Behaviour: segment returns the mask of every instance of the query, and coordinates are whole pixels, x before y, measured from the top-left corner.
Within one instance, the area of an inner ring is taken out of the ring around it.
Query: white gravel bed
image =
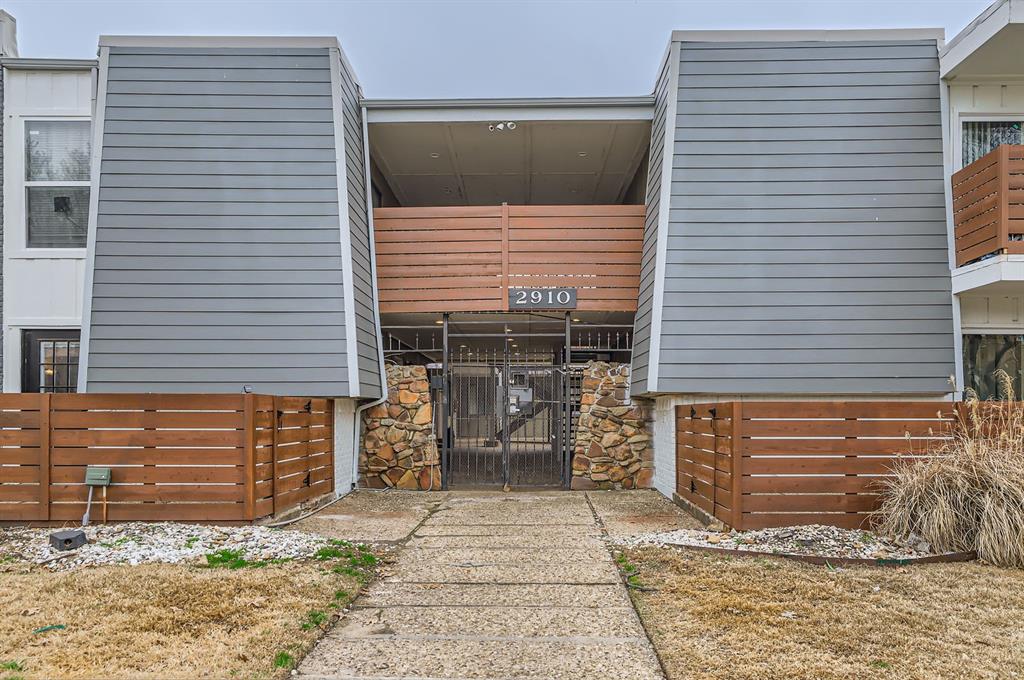
[[[37,529],[18,528],[0,529],[0,563],[25,563],[40,564],[53,571],[67,571],[86,566],[114,564],[171,563],[205,563],[205,555],[221,550],[241,551],[248,561],[310,558],[329,541],[325,537],[298,531],[257,526],[233,526],[229,527],[167,523],[145,523],[137,522],[114,525],[94,525],[84,528],[89,542],[75,551],[58,551],[49,546],[49,535],[58,529],[51,528]]]
[[[921,538],[913,536],[907,541],[897,541],[863,530],[853,530],[821,525],[806,525],[739,532],[735,531],[721,532],[687,529],[643,534],[612,540],[613,544],[628,547],[651,545],[662,547],[676,545],[727,549],[746,552],[856,559],[914,559],[933,555],[931,546]]]

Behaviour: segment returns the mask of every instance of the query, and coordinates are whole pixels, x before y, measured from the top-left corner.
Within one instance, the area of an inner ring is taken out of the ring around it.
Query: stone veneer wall
[[[360,486],[366,488],[383,488],[392,487],[409,490],[441,489],[440,460],[433,425],[433,410],[426,366],[388,366],[387,365],[388,401],[365,411],[363,418],[364,433],[360,453]]]
[[[651,406],[644,400],[627,400],[630,365],[593,361],[587,364],[583,374],[580,416],[573,451],[571,489],[620,489],[649,488],[653,481],[653,450],[650,426]]]

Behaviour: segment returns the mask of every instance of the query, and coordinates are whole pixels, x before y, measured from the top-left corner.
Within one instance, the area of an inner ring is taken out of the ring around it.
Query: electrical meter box
[[[85,484],[89,486],[95,486],[104,487],[110,485],[111,475],[111,469],[106,467],[88,466],[86,470]]]

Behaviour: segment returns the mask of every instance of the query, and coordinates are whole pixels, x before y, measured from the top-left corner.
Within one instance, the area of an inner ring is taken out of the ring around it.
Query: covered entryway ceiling
[[[494,205],[505,203],[520,205],[613,204],[627,202],[632,183],[647,153],[650,140],[649,120],[521,120],[496,117],[487,121],[431,122],[385,122],[369,124],[370,155],[381,175],[374,179],[386,183],[401,206]],[[498,122],[507,122],[503,129],[497,129]],[[508,120],[515,122],[514,130],[507,125]]]

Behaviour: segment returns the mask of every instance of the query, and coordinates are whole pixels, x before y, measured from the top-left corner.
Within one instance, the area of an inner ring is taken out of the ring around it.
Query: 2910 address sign
[[[575,309],[577,305],[577,290],[573,288],[518,288],[509,290],[509,310]]]

